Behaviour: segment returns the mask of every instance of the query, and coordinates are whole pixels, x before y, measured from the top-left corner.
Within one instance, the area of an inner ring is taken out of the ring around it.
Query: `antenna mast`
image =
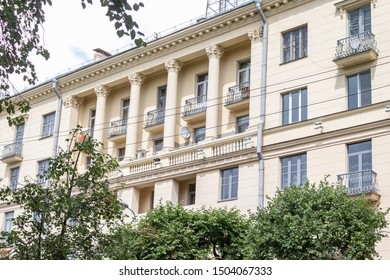
[[[245,0],[207,0],[206,14],[205,17],[208,18],[213,17],[226,12],[239,6],[246,2]]]

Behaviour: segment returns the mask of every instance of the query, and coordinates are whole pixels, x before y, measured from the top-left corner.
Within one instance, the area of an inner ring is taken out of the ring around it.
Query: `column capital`
[[[79,98],[75,96],[69,96],[64,99],[63,104],[65,108],[69,108],[70,107],[78,109],[83,102],[83,99]]]
[[[252,43],[256,43],[260,41],[260,38],[264,37],[263,36],[263,27],[259,28],[253,31],[247,32],[248,35]]]
[[[215,58],[220,59],[222,56],[224,52],[224,49],[218,45],[211,45],[205,49],[207,54],[209,58]]]
[[[128,79],[131,84],[132,85],[136,85],[141,86],[143,83],[145,79],[144,75],[143,75],[138,72],[134,72],[136,73],[131,73],[128,77]]]
[[[165,67],[168,72],[176,72],[176,73],[180,71],[182,67],[182,63],[178,60],[176,59],[172,59],[166,62],[165,63]]]
[[[98,97],[107,97],[109,95],[110,91],[109,87],[108,87],[104,85],[99,85],[94,88],[94,89],[97,96]]]

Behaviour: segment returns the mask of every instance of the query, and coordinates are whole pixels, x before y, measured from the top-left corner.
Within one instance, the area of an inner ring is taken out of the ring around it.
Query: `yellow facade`
[[[105,151],[120,159],[120,171],[110,174],[113,189],[124,184],[118,192],[119,197],[137,214],[143,214],[161,201],[170,201],[194,208],[203,206],[236,207],[245,212],[266,203],[266,196],[272,196],[277,188],[283,188],[286,183],[303,182],[307,177],[312,182],[320,181],[327,174],[332,182],[343,181],[385,208],[390,207],[390,113],[385,106],[390,105],[388,76],[390,57],[390,32],[388,28],[389,1],[349,0],[340,1],[320,0],[264,0],[261,6],[268,23],[268,51],[263,62],[263,23],[254,2],[249,1],[237,8],[150,42],[146,47],[127,50],[56,78],[63,103],[59,133],[59,145],[63,146],[69,130],[79,125],[88,130],[94,122],[94,137],[104,143]],[[53,135],[44,136],[45,116],[56,111],[58,101],[51,82],[36,87],[22,94],[33,105],[25,120],[22,151],[17,150],[15,155],[4,153],[0,165],[0,174],[5,185],[11,184],[12,170],[19,167],[18,181],[22,182],[24,177],[36,177],[38,162],[52,157]],[[264,162],[264,196],[259,192],[258,125],[260,117],[261,76],[266,66],[265,117],[261,151]],[[15,143],[16,127],[9,127],[2,114],[0,142],[5,152]],[[387,237],[377,247],[383,259],[390,259],[390,241]],[[5,226],[5,212],[17,211],[17,206],[0,205],[0,226]],[[87,159],[83,157],[80,169],[87,168]]]

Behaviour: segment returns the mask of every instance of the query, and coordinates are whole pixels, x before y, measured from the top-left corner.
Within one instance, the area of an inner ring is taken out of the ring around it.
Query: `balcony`
[[[155,132],[159,131],[163,129],[163,125],[165,117],[165,109],[155,109],[157,110],[149,111],[147,114],[146,118],[144,122],[144,129],[149,132]]]
[[[182,116],[185,121],[192,122],[198,121],[202,119],[205,119],[205,114],[207,107],[207,95],[203,95],[193,98],[189,99],[185,101],[184,111],[182,114]]]
[[[16,143],[18,142],[11,144],[5,146],[3,150],[2,157],[2,162],[7,163],[13,163],[22,161],[22,143]]]
[[[249,106],[250,90],[250,82],[246,82],[229,88],[228,91],[227,96],[225,100],[225,107],[231,110],[239,110],[250,107]]]
[[[379,201],[380,195],[378,194],[377,181],[377,175],[374,171],[370,170],[366,170],[362,171],[352,172],[344,174],[337,175],[338,184],[343,185],[347,187],[348,192],[351,196],[366,195],[367,199],[372,202],[376,202]]]
[[[375,36],[369,31],[368,31],[339,40],[338,39],[337,44],[335,58],[332,60],[341,68],[345,68],[364,63],[376,60],[378,56],[378,51],[376,47],[377,41],[376,43]]]
[[[127,130],[127,119],[121,119],[117,121],[112,121],[110,125],[109,133],[109,137],[111,141],[114,141],[121,140],[124,138],[125,138]]]

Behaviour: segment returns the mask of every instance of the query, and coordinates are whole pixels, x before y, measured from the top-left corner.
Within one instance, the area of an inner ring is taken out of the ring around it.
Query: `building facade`
[[[307,181],[317,182],[329,174],[329,181],[346,184],[351,195],[365,194],[368,200],[385,208],[390,207],[390,101],[388,75],[390,71],[390,31],[387,27],[389,23],[390,2],[382,0],[263,0],[260,6],[268,24],[261,19],[256,1],[236,1],[236,7],[208,18],[201,18],[191,26],[151,40],[146,47],[132,49],[110,56],[58,77],[55,84],[45,83],[22,93],[32,106],[23,123],[10,128],[3,114],[0,121],[2,153],[0,172],[4,184],[17,189],[25,176],[33,177],[46,168],[52,153],[55,123],[60,113],[59,146],[63,146],[70,130],[80,124],[93,137],[104,144],[105,152],[118,158],[121,169],[109,175],[113,188],[123,185],[117,194],[136,214],[141,215],[161,201],[170,201],[194,208],[203,206],[236,207],[245,212],[266,204],[266,196],[273,196],[276,190]],[[11,219],[18,211],[17,206],[8,206],[0,203],[0,226],[8,231],[12,226]],[[377,247],[383,259],[390,259],[390,239],[386,238]],[[79,170],[88,168],[89,159],[84,157]],[[59,101],[54,89],[60,93],[62,110],[56,110]]]

